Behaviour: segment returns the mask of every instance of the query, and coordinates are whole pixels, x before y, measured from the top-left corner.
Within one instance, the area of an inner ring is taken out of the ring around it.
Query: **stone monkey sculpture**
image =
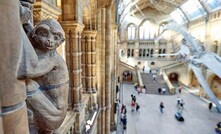
[[[23,3],[20,7],[21,22],[23,26],[21,32],[23,44],[22,53],[20,57],[20,63],[19,67],[17,74],[18,79],[25,80],[26,84],[27,96],[26,102],[28,106],[29,121],[30,133],[50,133],[59,127],[63,121],[65,117],[67,109],[67,102],[69,85],[68,84],[69,82],[68,71],[65,63],[61,56],[57,53],[56,48],[64,42],[64,34],[63,30],[58,22],[50,19],[42,21],[33,29],[33,24],[28,20],[33,18],[29,8],[28,3]]]
[[[28,94],[27,103],[28,107],[33,113],[33,124],[37,129],[37,131],[41,131],[41,133],[48,133],[59,127],[63,121],[65,117],[67,109],[68,94],[69,84],[69,79],[67,67],[62,57],[57,53],[56,48],[64,42],[64,34],[63,30],[60,25],[57,21],[51,19],[47,19],[40,22],[35,28],[31,34],[30,40],[39,58],[45,58],[50,57],[51,61],[54,65],[53,69],[47,73],[46,73],[41,76],[35,77],[31,80],[27,81],[27,86]]]

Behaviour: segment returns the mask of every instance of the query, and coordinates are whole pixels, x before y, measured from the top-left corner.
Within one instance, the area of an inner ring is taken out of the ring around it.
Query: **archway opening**
[[[216,76],[212,79],[211,84],[211,88],[215,96],[220,100],[221,100],[221,79],[217,76]]]
[[[127,70],[128,71],[124,71],[122,75],[123,81],[132,81],[133,80],[133,76],[132,72]]]
[[[169,73],[169,78],[170,82],[174,84],[178,84],[179,75],[176,73],[171,73],[170,75]]]

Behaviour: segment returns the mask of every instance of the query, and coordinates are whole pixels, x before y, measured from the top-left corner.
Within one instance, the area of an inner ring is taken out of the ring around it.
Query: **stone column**
[[[97,64],[96,72],[97,78],[96,76],[97,83],[97,87],[96,85],[97,91],[97,95],[98,93],[97,97],[98,105],[101,109],[102,105],[101,104],[102,102],[102,92],[101,94],[102,90],[101,91],[102,87],[102,83],[101,79],[102,81],[101,73],[102,75],[101,70],[102,70],[101,65],[101,52],[102,54],[101,45],[102,45],[101,40],[102,37],[101,32],[101,9],[99,9],[97,14],[98,24],[97,26],[98,32],[96,40],[97,44],[96,45],[96,66]],[[102,127],[103,125],[101,115],[102,112],[99,112],[98,119],[98,124],[97,128],[98,130],[98,134],[102,134]]]
[[[95,46],[96,40],[95,41],[97,32],[95,31],[91,31],[85,30],[84,32],[83,30],[84,43],[84,47],[81,48],[84,48],[84,56],[85,64],[83,70],[84,68],[85,76],[85,81],[86,91],[89,93],[95,93],[96,91],[96,60],[96,44]]]
[[[81,77],[82,81],[82,86],[83,92],[86,92],[86,41],[83,33],[81,43],[82,43],[81,48],[82,54],[81,61],[82,73],[81,75],[82,79]]]
[[[90,31],[88,31],[86,38],[86,85],[87,91],[88,93],[92,93],[92,87],[91,83],[92,85],[91,76],[91,42],[92,44],[91,39]]]
[[[106,109],[105,118],[105,134],[110,133],[110,121],[111,105],[111,48],[112,50],[111,45],[111,10],[107,8],[106,10],[106,14],[105,19],[106,19],[105,32],[105,105]]]
[[[71,94],[72,108],[77,111],[81,110],[80,109],[81,97],[82,80],[81,82],[81,53],[81,33],[84,27],[80,24],[72,22],[67,22],[63,21],[62,24],[64,31],[65,29],[66,35],[66,60],[68,67],[70,75],[70,91],[72,95]]]
[[[105,89],[106,91],[105,84],[105,29],[106,31],[105,27],[106,17],[105,19],[106,14],[106,10],[105,8],[101,8],[101,15],[100,19],[101,25],[100,32],[101,30],[100,37],[100,55],[99,59],[100,63],[100,73],[99,71],[100,76],[100,80],[97,81],[100,83],[100,100],[101,116],[101,122],[102,126],[99,126],[101,130],[100,131],[101,133],[99,134],[104,134],[105,132],[105,125],[106,127],[105,118],[105,100],[106,94]]]
[[[17,79],[17,73],[21,55],[22,55],[23,42],[22,38],[22,34],[26,33],[21,33],[22,27],[20,22],[19,9],[19,0],[0,0],[0,16],[2,20],[0,22],[0,38],[1,42],[0,57],[2,57],[1,61],[0,70],[0,90],[1,108],[2,112],[1,116],[2,120],[0,120],[0,129],[0,133],[4,130],[4,134],[14,134],[15,132],[19,134],[29,134],[28,121],[27,113],[27,109],[25,101],[26,97],[26,89],[25,82]],[[3,129],[1,127],[3,125]]]
[[[112,95],[111,103],[112,101],[111,105],[112,103],[111,112],[111,130],[116,130],[115,112],[115,103],[117,99],[116,92],[116,88],[117,82],[116,84],[117,78],[117,58],[116,60],[117,56],[117,49],[118,51],[117,46],[117,28],[118,28],[116,24],[113,24],[112,27],[112,32],[113,30],[112,36],[113,42],[111,43],[112,45],[111,53],[112,69],[112,77],[111,81],[112,79],[111,85],[112,93],[111,97]]]
[[[92,40],[91,45],[91,74],[92,86],[91,84],[92,88],[92,92],[94,93],[97,92],[96,85],[97,81],[96,80],[96,41],[97,31],[92,31],[92,35],[91,42]]]

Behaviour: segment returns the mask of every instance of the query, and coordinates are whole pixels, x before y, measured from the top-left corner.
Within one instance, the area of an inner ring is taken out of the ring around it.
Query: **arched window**
[[[159,33],[157,34],[161,34],[163,31],[163,27],[164,29],[165,24],[161,24],[163,25],[160,25],[159,29]]]
[[[163,49],[163,54],[166,54],[166,49]],[[164,55],[163,57],[165,57]]]
[[[132,49],[131,53],[131,57],[134,57],[134,49]]]
[[[134,40],[135,38],[135,26],[131,24],[130,26],[129,24],[128,31],[128,40]]]
[[[129,50],[128,48],[127,57],[130,57],[130,49]]]
[[[159,49],[159,55],[160,53],[161,55],[161,51],[163,50]],[[162,57],[160,55],[158,57]]]
[[[145,21],[139,28],[139,38],[142,39],[154,39],[155,34],[155,30],[154,27],[149,21]]]
[[[150,53],[150,57],[153,57],[153,49],[151,49]]]
[[[139,49],[139,57],[143,56],[142,55],[142,49]]]
[[[149,49],[147,49],[147,57],[149,57]]]
[[[146,53],[146,49],[143,49],[143,57],[145,57]]]

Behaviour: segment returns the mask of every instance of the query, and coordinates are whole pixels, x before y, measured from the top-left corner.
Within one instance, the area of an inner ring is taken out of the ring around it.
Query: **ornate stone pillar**
[[[86,89],[88,93],[92,93],[92,84],[91,75],[92,73],[91,70],[92,72],[91,67],[91,42],[92,44],[91,39],[90,31],[86,31],[89,33],[86,33]]]
[[[106,10],[106,14],[105,19],[106,19],[105,32],[105,105],[106,109],[105,118],[105,134],[110,133],[110,122],[111,104],[111,48],[112,50],[111,45],[111,10],[107,8]]]
[[[19,134],[29,134],[28,121],[27,113],[27,109],[25,101],[26,97],[26,91],[25,80],[17,80],[18,67],[20,62],[20,58],[22,54],[23,42],[22,38],[22,34],[26,34],[24,32],[21,34],[22,27],[20,22],[19,9],[19,0],[0,0],[0,16],[2,20],[0,22],[0,30],[1,28],[0,38],[1,42],[0,57],[2,57],[1,61],[0,70],[0,99],[2,113],[1,115],[2,121],[0,118],[0,132],[4,131],[4,134],[14,134],[15,132]],[[1,127],[3,125],[3,130]]]
[[[91,87],[92,85],[92,91],[93,93],[97,92],[96,85],[97,81],[96,80],[96,41],[97,31],[92,31],[92,36],[91,41],[92,39],[91,50],[91,74],[92,72],[91,76],[92,84]]]
[[[84,78],[83,80],[85,84],[83,86],[86,90],[86,92],[91,93],[93,92],[94,94],[96,91],[96,50],[96,36],[97,32],[95,31],[89,31],[85,30],[84,32],[83,30],[83,35],[84,39],[85,40],[81,41],[85,43],[82,46],[82,48],[85,50],[82,50],[84,56],[82,57],[82,61],[84,61],[84,65],[82,65],[83,71],[85,73],[81,73],[84,74],[83,78]]]
[[[70,91],[72,95],[71,96],[72,108],[77,111],[81,110],[80,109],[81,97],[81,90],[82,86],[81,79],[81,41],[81,36],[80,35],[84,27],[83,25],[77,23],[71,22],[64,22],[66,21],[62,22],[63,29],[65,30],[66,36],[66,60],[68,67],[70,75]]]
[[[112,92],[111,103],[112,104],[111,111],[111,130],[116,130],[115,111],[116,109],[115,110],[116,106],[115,108],[115,103],[117,99],[116,89],[117,81],[116,83],[117,79],[117,49],[118,51],[117,46],[117,30],[118,28],[116,24],[112,24],[112,42],[111,57],[112,73],[111,78],[112,76],[111,81],[112,79],[111,84],[111,88]]]
[[[86,41],[84,35],[82,35],[82,37],[81,44],[82,42],[81,49],[82,53],[81,62],[82,71],[81,75],[82,79],[81,77],[82,81],[82,88],[83,92],[86,92]]]

